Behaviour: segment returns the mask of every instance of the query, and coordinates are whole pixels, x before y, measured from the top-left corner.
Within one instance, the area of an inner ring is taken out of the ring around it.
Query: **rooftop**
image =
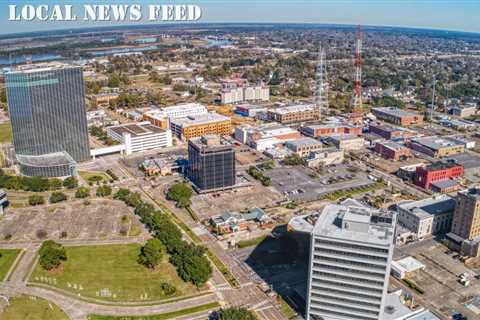
[[[372,111],[377,112],[383,113],[398,117],[405,117],[410,116],[410,117],[414,116],[418,116],[418,114],[400,109],[398,108],[388,107],[384,107],[382,108],[372,108]]]
[[[421,218],[425,218],[430,217],[433,215],[446,213],[451,211],[452,213],[455,208],[456,201],[448,195],[436,195],[436,196],[416,201],[405,202],[398,205],[401,209],[410,211],[414,214]]]
[[[348,241],[362,242],[374,245],[384,246],[388,246],[392,245],[393,241],[396,214],[390,211],[382,211],[370,208],[329,204],[324,208],[322,213],[319,217],[314,227],[313,234],[317,236],[341,239]]]
[[[390,141],[386,141],[384,142],[378,142],[378,143],[391,150],[397,151],[407,148],[403,145],[395,142]]]
[[[76,163],[72,158],[67,152],[57,152],[41,155],[26,155],[16,154],[16,157],[20,164],[35,167],[48,167],[68,165],[75,165]]]
[[[438,161],[430,164],[425,167],[426,170],[429,171],[434,171],[443,170],[459,166],[461,166],[455,162],[456,161]]]
[[[301,138],[296,140],[287,142],[286,144],[287,148],[289,146],[295,147],[306,146],[312,146],[321,145],[323,144],[319,141],[315,139],[307,137],[303,138]]]
[[[15,67],[12,71],[8,72],[10,74],[29,74],[39,72],[51,71],[60,69],[77,68],[75,65],[57,61],[55,62],[49,62],[32,64],[20,65]]]
[[[315,108],[316,107],[312,104],[297,104],[299,105],[294,105],[283,107],[277,108],[269,111],[280,114],[285,114],[297,112],[309,111],[313,111]]]
[[[148,122],[144,122],[142,123],[133,123],[120,125],[107,128],[107,129],[112,131],[116,133],[121,136],[125,134],[129,134],[133,137],[145,136],[145,135],[161,133],[166,131],[156,126],[152,125]]]
[[[329,137],[329,139],[331,139],[335,141],[340,141],[357,140],[365,140],[361,137],[359,137],[355,135],[347,134],[345,135],[337,135]]]
[[[210,123],[225,121],[230,121],[230,118],[225,116],[214,113],[208,113],[206,114],[194,115],[182,118],[172,119],[171,122],[172,124],[183,127],[187,127],[197,125],[209,124]]]
[[[415,138],[411,140],[412,142],[417,143],[428,148],[436,151],[442,148],[445,148],[459,146],[463,145],[463,143],[462,143],[457,140],[451,138],[445,137],[441,137],[431,136],[433,137],[429,137]]]

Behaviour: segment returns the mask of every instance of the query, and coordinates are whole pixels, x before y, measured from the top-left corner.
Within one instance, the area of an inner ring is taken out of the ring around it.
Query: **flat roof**
[[[436,151],[442,148],[460,146],[464,144],[454,139],[446,137],[442,137],[432,136],[431,137],[413,138],[411,141],[419,144]]]
[[[403,150],[401,149],[406,149],[406,146],[403,145],[392,141],[386,141],[382,142],[378,142],[378,144],[382,145],[389,149],[396,151]]]
[[[338,205],[329,204],[324,208],[317,221],[313,230],[314,236],[326,237],[355,242],[361,242],[373,245],[388,246],[392,245],[393,241],[394,231],[395,213],[388,211],[386,212],[370,208]]]
[[[355,135],[349,134],[345,134],[347,135],[336,135],[329,137],[331,139],[335,141],[342,141],[355,140],[359,139],[360,140],[364,140],[364,138]]]
[[[398,206],[404,210],[407,210],[420,217],[426,218],[438,214],[442,214],[450,211],[454,211],[456,203],[455,199],[447,195],[436,195],[436,196],[416,201],[412,201],[404,202],[398,205]]]
[[[230,118],[219,114],[213,113],[208,113],[206,114],[194,115],[186,117],[173,119],[171,120],[171,124],[172,124],[183,127],[206,124],[217,122],[226,121],[230,121]]]
[[[110,130],[122,136],[124,134],[131,134],[131,136],[135,137],[165,132],[165,130],[153,125],[148,122],[144,122],[142,123],[133,123],[120,125],[107,128],[107,130]]]
[[[26,74],[35,73],[39,72],[52,71],[60,69],[80,68],[81,67],[75,65],[61,62],[46,62],[48,63],[27,64],[18,66],[12,70],[6,73],[9,74]]]
[[[280,107],[275,109],[270,110],[271,112],[281,114],[285,114],[297,112],[309,111],[313,111],[315,107],[314,106],[313,104],[299,104],[297,105],[293,105],[284,107]]]
[[[315,139],[307,137],[303,138],[301,138],[296,140],[290,141],[285,144],[288,146],[298,147],[303,146],[310,146],[321,145],[323,144],[319,141]]]
[[[431,185],[439,189],[443,189],[450,188],[457,186],[458,184],[455,180],[447,179],[445,180],[437,181],[432,183]]]
[[[383,107],[381,108],[372,108],[372,111],[380,112],[383,113],[398,117],[416,116],[420,116],[416,113],[397,108],[389,107]]]

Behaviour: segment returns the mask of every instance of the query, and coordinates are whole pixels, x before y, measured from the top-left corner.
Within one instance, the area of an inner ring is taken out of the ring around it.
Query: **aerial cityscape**
[[[214,22],[89,26],[0,33],[0,320],[206,320],[463,320],[480,319],[480,34],[480,30],[375,25],[366,23],[328,24],[320,20],[315,23]]]

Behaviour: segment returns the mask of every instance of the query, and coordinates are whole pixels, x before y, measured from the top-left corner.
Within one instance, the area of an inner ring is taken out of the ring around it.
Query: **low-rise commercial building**
[[[423,124],[423,115],[418,114],[413,112],[406,111],[398,108],[388,107],[382,108],[372,108],[372,113],[379,119],[398,125],[404,126],[419,125]]]
[[[375,152],[379,153],[383,158],[392,160],[397,161],[408,159],[412,156],[410,149],[403,145],[390,141],[376,143],[374,148]]]
[[[454,210],[456,205],[456,200],[446,195],[435,195],[437,196],[416,201],[409,201],[403,202],[397,205],[398,211],[398,223],[414,233],[417,240],[422,240],[438,234],[445,234],[450,232],[452,224]]]
[[[98,106],[105,105],[109,105],[111,101],[114,101],[118,99],[119,95],[118,93],[99,93],[101,94],[94,95],[92,101]]]
[[[414,180],[414,184],[418,186],[426,189],[430,189],[432,184],[436,182],[458,178],[464,176],[464,167],[452,161],[439,161],[426,166],[420,166],[416,168],[415,176]]]
[[[214,113],[208,113],[206,114],[194,115],[183,118],[170,119],[170,127],[174,135],[180,139],[186,141],[192,138],[211,134],[223,136],[226,135],[230,135],[232,132],[231,119],[228,117]]]
[[[124,124],[107,128],[107,132],[108,136],[124,145],[125,147],[125,153],[128,155],[137,152],[145,151],[150,149],[163,148],[172,146],[172,134],[170,130],[165,130],[153,125],[148,122],[141,123]]]
[[[326,148],[318,151],[311,152],[306,159],[307,166],[313,168],[343,163],[344,159],[344,151],[336,148]]]
[[[298,155],[302,157],[308,156],[310,152],[314,152],[322,149],[322,144],[321,142],[317,140],[312,138],[306,137],[307,138],[303,138],[296,140],[287,142],[285,145],[288,149],[292,151]]]
[[[311,125],[303,127],[299,130],[305,135],[314,138],[326,137],[330,136],[347,134],[354,135],[362,135],[362,128],[359,126],[355,126],[347,124],[326,124],[324,125]]]
[[[360,150],[365,147],[365,142],[364,138],[352,135],[344,135],[340,136],[333,136],[328,138],[327,141],[332,144],[339,149],[345,150],[347,151],[356,150]]]
[[[236,127],[234,134],[235,139],[259,151],[263,151],[272,148],[277,144],[296,140],[302,138],[300,132],[289,127],[277,124],[263,124],[265,125],[256,126],[244,125]]]
[[[380,136],[388,140],[395,140],[406,139],[414,136],[417,134],[415,131],[400,127],[395,127],[386,125],[378,124],[373,124],[369,126],[369,132]]]
[[[235,109],[235,113],[246,117],[254,117],[259,113],[263,112],[267,112],[267,108],[265,106],[248,104],[240,104],[242,105],[237,105]]]
[[[461,106],[456,105],[458,106],[454,106],[449,109],[449,113],[455,116],[457,116],[463,118],[469,117],[475,115],[477,112],[477,107],[475,106],[469,106],[465,105]]]
[[[431,157],[436,158],[440,158],[457,154],[465,152],[465,144],[455,139],[450,138],[446,137],[423,137],[421,138],[412,138],[408,144],[410,148],[414,150],[425,154]]]
[[[267,114],[269,119],[281,123],[292,123],[296,122],[309,121],[313,120],[318,119],[318,112],[313,104],[298,104],[300,105],[295,105],[268,110]]]

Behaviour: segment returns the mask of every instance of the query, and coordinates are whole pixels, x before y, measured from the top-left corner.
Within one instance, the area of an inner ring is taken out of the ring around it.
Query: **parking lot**
[[[369,185],[373,183],[365,173],[350,169],[346,166],[337,166],[326,170],[322,174],[318,174],[314,171],[303,167],[281,167],[264,171],[264,174],[271,178],[272,184],[280,193],[284,195],[290,200],[301,202],[312,201],[320,199],[323,195],[337,191],[360,187]]]
[[[413,244],[396,251],[396,259],[406,255],[412,255],[426,266],[425,270],[415,272],[407,277],[413,281],[425,292],[420,296],[423,301],[441,312],[447,317],[457,313],[461,313],[471,319],[480,319],[480,309],[476,305],[480,306],[480,281],[474,277],[475,273],[469,269],[460,261],[455,253],[450,251],[443,245],[433,240],[429,240],[422,242]],[[470,274],[471,282],[469,286],[463,286],[459,281],[459,275],[465,273]]]
[[[147,232],[132,211],[121,202],[103,199],[101,200],[90,200],[90,204],[86,205],[81,200],[53,205],[21,209],[9,209],[0,221],[0,241],[22,241],[41,240],[45,238],[56,239],[60,238],[81,240],[86,239],[117,239],[125,237],[125,235],[138,236]]]

